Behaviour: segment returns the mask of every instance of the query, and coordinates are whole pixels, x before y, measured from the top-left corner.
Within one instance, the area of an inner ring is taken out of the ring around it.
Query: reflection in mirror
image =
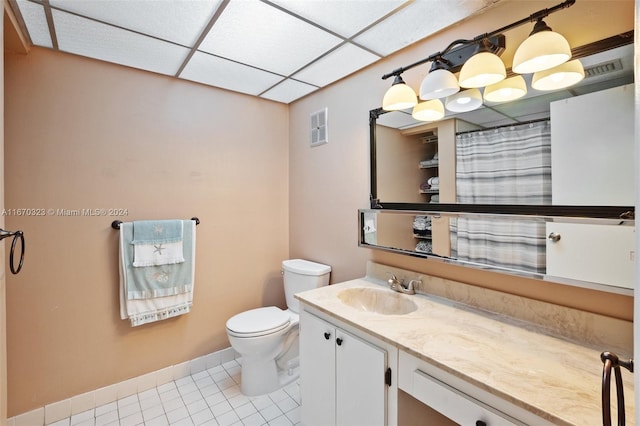
[[[360,211],[360,246],[419,256],[467,266],[622,294],[633,295],[635,244],[634,220],[630,220],[564,217],[495,215],[430,211],[395,211],[371,209]]]
[[[392,203],[433,204],[545,205],[574,206],[633,206],[635,202],[634,188],[633,45],[628,43],[631,38],[618,37],[620,46],[579,58],[585,69],[586,78],[578,84],[567,89],[547,92],[532,90],[522,99],[504,103],[486,102],[483,107],[474,111],[456,114],[449,112],[443,120],[430,123],[419,122],[411,118],[411,110],[383,113],[373,120],[372,141],[372,169],[372,199],[381,204]],[[530,76],[525,76],[530,87]]]

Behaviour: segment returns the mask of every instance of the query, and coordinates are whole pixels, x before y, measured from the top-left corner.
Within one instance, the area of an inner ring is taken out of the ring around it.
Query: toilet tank
[[[291,259],[282,262],[282,266],[284,285],[284,289],[287,306],[293,312],[299,312],[299,303],[293,296],[297,293],[327,285],[329,282],[329,278],[331,267],[327,265],[317,263],[301,259]]]

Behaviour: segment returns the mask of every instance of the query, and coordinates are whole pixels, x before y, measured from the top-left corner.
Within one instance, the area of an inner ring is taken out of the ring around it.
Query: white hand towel
[[[134,244],[134,252],[133,267],[141,267],[163,265],[181,263],[185,261],[183,254],[183,245],[182,240],[178,242],[168,243],[140,244]]]

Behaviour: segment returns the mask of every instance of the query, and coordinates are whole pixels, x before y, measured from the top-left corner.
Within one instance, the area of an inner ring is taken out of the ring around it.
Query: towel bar
[[[123,222],[119,220],[116,220],[112,222],[111,227],[114,229],[120,229],[120,226]],[[193,217],[189,220],[191,220],[195,221],[195,224],[198,225],[200,224],[200,221],[198,217]]]
[[[618,425],[624,426],[626,424],[625,419],[625,414],[624,391],[620,367],[623,367],[632,372],[634,371],[634,364],[633,359],[626,361],[621,360],[613,353],[606,351],[601,353],[601,359],[604,364],[602,382],[602,392],[601,396],[603,419],[603,426],[612,426],[610,392],[611,380],[611,370],[613,370],[615,379],[618,413]]]

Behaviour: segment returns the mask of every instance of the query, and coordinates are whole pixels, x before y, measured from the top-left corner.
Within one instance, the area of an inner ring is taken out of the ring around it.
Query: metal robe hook
[[[25,250],[25,246],[24,233],[20,230],[13,232],[0,229],[0,241],[10,237],[14,237],[13,238],[10,250],[10,267],[11,273],[15,275],[19,273],[22,268],[24,259]],[[17,268],[15,267],[14,256],[16,245],[18,240],[20,240],[21,251],[20,256],[19,262]]]

